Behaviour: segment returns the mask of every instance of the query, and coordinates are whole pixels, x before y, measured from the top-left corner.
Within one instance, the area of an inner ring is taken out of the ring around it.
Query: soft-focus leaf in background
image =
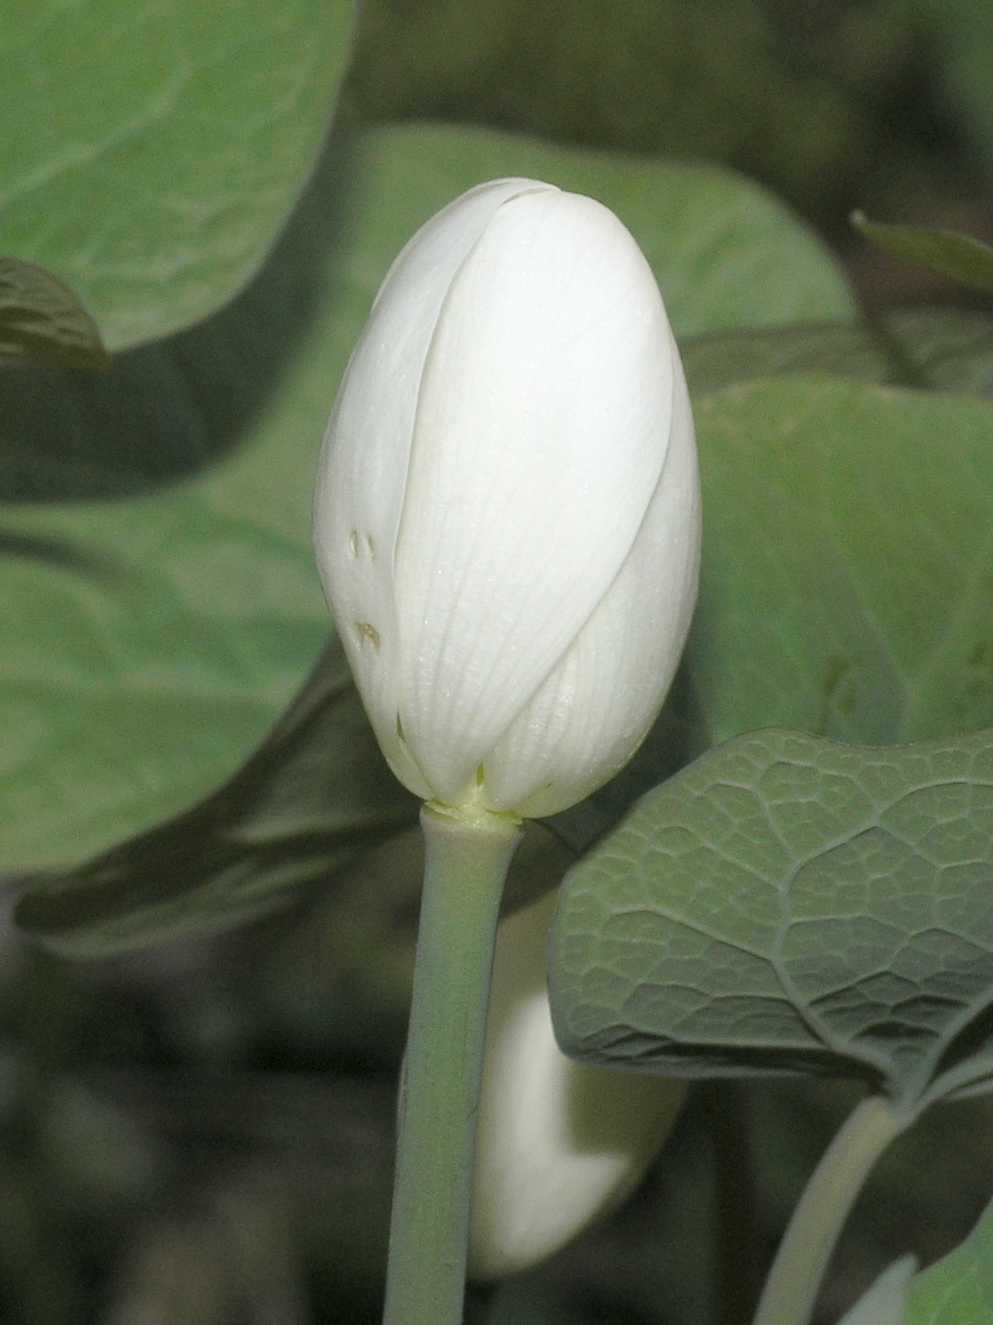
[[[976,311],[927,308],[885,312],[870,322],[808,323],[765,331],[744,331],[698,336],[682,342],[682,355],[693,399],[755,377],[817,372],[862,380],[993,397],[993,316]]]
[[[621,825],[567,873],[552,933],[549,986],[556,1034],[565,1052],[581,1060],[666,1074],[708,1076],[806,1073],[856,1077],[913,1110],[934,1100],[993,1088],[993,917],[988,900],[993,868],[993,732],[907,746],[863,747],[770,729],[720,746],[640,800]]]
[[[630,766],[588,802],[555,820],[577,850],[615,821],[636,796],[715,743],[760,727],[784,726],[868,744],[926,739],[993,725],[993,407],[981,400],[884,388],[838,379],[793,376],[747,382],[696,400],[696,414],[706,526],[699,602],[681,672],[661,719]]]
[[[219,6],[184,0],[152,4],[139,0],[93,0],[70,6],[56,0],[8,6],[0,44],[6,73],[0,85],[0,119],[4,126],[0,176],[0,251],[49,267],[81,295],[111,351],[155,339],[197,322],[225,304],[258,269],[301,192],[319,151],[349,51],[354,15],[353,0],[234,0]]]
[[[793,378],[744,385],[704,399],[697,410],[708,532],[702,590],[687,661],[695,700],[710,745],[747,729],[785,724],[860,743],[905,741],[993,725],[993,579],[988,568],[993,550],[993,408],[985,402],[816,379]]]
[[[35,362],[76,366],[89,369],[107,368],[108,358],[95,323],[73,292],[44,268],[12,258],[0,258],[0,368]]]
[[[862,212],[855,212],[851,219],[856,230],[886,252],[906,261],[920,265],[948,278],[969,289],[993,297],[993,247],[972,236],[945,229],[870,221]]]
[[[429,126],[379,130],[335,144],[292,226],[260,277],[237,303],[184,337],[119,358],[97,391],[88,381],[50,403],[42,384],[25,403],[10,395],[0,410],[13,504],[0,515],[0,538],[12,554],[0,563],[8,635],[0,666],[0,723],[9,736],[0,755],[0,799],[5,827],[0,866],[17,870],[66,866],[186,809],[234,773],[288,702],[325,641],[328,618],[311,560],[310,509],[317,450],[341,372],[387,266],[418,225],[453,196],[483,179],[518,170],[547,176],[567,187],[591,190],[618,211],[653,258],[678,331],[706,331],[753,323],[767,327],[807,314],[829,320],[851,312],[850,296],[833,261],[801,225],[757,187],[719,170],[599,155],[484,131]],[[175,448],[164,468],[189,469],[198,448],[207,465],[172,486],[131,500],[107,500],[122,467],[126,492],[163,469],[158,447]],[[33,467],[60,468],[63,438],[84,501],[44,505]]]
[[[190,933],[204,934],[288,905],[306,888],[324,882],[382,836],[415,817],[414,801],[386,769],[339,649],[329,646],[303,690],[261,747],[231,782],[193,809],[62,876],[36,876],[18,908],[19,924],[54,951],[77,958],[102,957]]]

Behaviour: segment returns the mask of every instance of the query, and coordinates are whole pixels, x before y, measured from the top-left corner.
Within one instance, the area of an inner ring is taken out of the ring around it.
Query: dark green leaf
[[[925,34],[930,67],[929,76],[935,80],[945,101],[955,117],[957,130],[985,155],[986,164],[993,162],[993,83],[990,78],[990,70],[993,65],[993,10],[985,0],[959,0],[951,5],[945,0],[913,0],[910,7],[928,20],[929,29]]]
[[[384,834],[416,817],[416,806],[383,763],[339,650],[330,646],[300,694],[260,748],[233,780],[192,810],[66,873],[34,876],[16,911],[19,925],[54,951],[73,957],[102,957],[187,933],[204,934],[292,903],[302,890],[326,880]]]
[[[797,733],[768,731],[739,738],[713,751],[641,800],[622,824],[567,874],[552,937],[551,1001],[557,1035],[565,1053],[597,1063],[692,1076],[815,1073],[857,1077],[907,1103],[991,1088],[993,1074],[993,733],[903,747],[849,747]]]
[[[945,276],[970,289],[993,296],[993,247],[971,236],[950,230],[906,225],[872,222],[859,211],[852,214],[852,224],[868,239],[887,252]]]
[[[0,258],[0,367],[35,362],[99,369],[107,367],[108,358],[95,323],[73,292],[44,268],[12,258]]]
[[[153,339],[200,321],[228,301],[257,270],[301,192],[324,137],[351,40],[353,0],[236,0],[216,6],[190,0],[65,5],[57,0],[7,6],[4,23],[5,76],[0,84],[0,120],[4,124],[0,196],[0,249],[53,270],[80,293],[112,351]]]

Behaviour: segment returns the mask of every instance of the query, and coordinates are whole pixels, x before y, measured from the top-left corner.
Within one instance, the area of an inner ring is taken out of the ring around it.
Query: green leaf
[[[262,745],[231,782],[186,813],[119,846],[76,869],[52,876],[36,875],[17,908],[18,924],[53,951],[76,958],[103,957],[190,933],[202,934],[256,917],[292,902],[302,892],[342,869],[373,842],[416,818],[416,803],[389,772],[381,756],[337,645],[325,651],[306,685]]]
[[[971,236],[950,230],[907,225],[872,222],[862,212],[854,212],[851,218],[852,224],[868,239],[889,253],[943,275],[970,289],[993,296],[993,247]]]
[[[5,147],[0,175],[0,249],[53,270],[83,298],[112,350],[158,338],[203,319],[227,302],[257,270],[301,192],[324,136],[348,51],[354,12],[352,0],[238,0],[219,6],[179,0],[151,4],[117,0],[66,5],[57,0],[37,0],[8,9],[3,34],[7,73],[0,87],[0,113]]]
[[[755,378],[818,372],[876,382],[898,381],[899,366],[883,340],[865,322],[842,323],[800,323],[794,326],[764,330],[745,330],[692,337],[681,344],[681,353],[692,400],[700,397]]]
[[[566,1054],[592,1062],[695,1077],[803,1073],[858,1077],[908,1105],[993,1087],[993,753],[993,732],[906,747],[852,747],[790,732],[768,731],[739,738],[709,753],[639,801],[625,821],[567,874],[552,935],[550,990],[555,1031]]]
[[[918,309],[884,314],[880,319],[879,327],[892,355],[899,363],[898,379],[909,385],[944,391],[973,394],[993,400],[993,316],[979,312],[953,309]]]
[[[91,369],[102,369],[108,366],[108,358],[95,323],[72,291],[45,269],[16,259],[0,258],[0,366],[19,366],[32,361],[60,365],[66,364]]]
[[[849,381],[795,377],[747,382],[696,401],[705,529],[699,601],[680,676],[660,720],[631,766],[590,801],[554,821],[565,838],[579,851],[620,817],[636,797],[710,747],[740,733],[768,726],[792,727],[850,742],[887,743],[936,737],[993,725],[993,410],[983,401],[881,388]]]
[[[975,1228],[962,1244],[941,1260],[915,1276],[910,1286],[908,1307],[904,1325],[986,1325],[993,1316],[993,1205],[987,1207]]]
[[[423,839],[416,825],[419,804],[386,768],[336,642],[330,644],[290,708],[234,779],[192,809],[70,870],[30,876],[15,913],[18,926],[51,951],[73,959],[104,958],[186,935],[204,935],[294,904],[300,896],[335,877],[340,883],[325,921],[315,912],[307,929],[285,944],[280,967],[268,971],[270,1012],[300,1023],[300,1003],[325,1035],[367,987],[382,1016],[387,986],[392,991],[401,1039],[406,1020],[416,911],[423,872]],[[573,857],[550,832],[529,823],[506,883],[502,909],[507,914],[531,903],[557,885]],[[339,1040],[362,1041],[361,1030],[338,1028]],[[361,856],[361,867],[349,880],[348,867]]]
[[[920,309],[885,313],[874,323],[804,323],[784,328],[705,335],[685,340],[681,348],[692,397],[696,398],[753,378],[817,372],[874,382],[974,394],[993,399],[993,316],[973,311],[945,309]]]
[[[855,742],[910,741],[993,724],[993,411],[988,404],[958,397],[939,397],[843,382],[793,378],[751,383],[705,399],[697,410],[707,524],[702,589],[688,657],[694,699],[711,743],[763,725],[788,725]]]
[[[69,379],[57,393],[44,373],[17,374],[21,392],[0,396],[0,455],[4,495],[19,502],[0,511],[0,590],[7,628],[0,666],[0,812],[4,826],[1,867],[22,870],[63,868],[186,810],[233,774],[289,701],[326,639],[327,615],[311,558],[310,509],[318,449],[338,380],[380,281],[401,244],[436,208],[479,180],[520,168],[591,189],[622,213],[642,242],[655,244],[657,273],[676,293],[674,316],[704,331],[750,315],[767,325],[796,316],[799,304],[840,317],[849,297],[832,261],[790,216],[756,188],[720,171],[585,153],[484,131],[412,126],[379,130],[335,144],[291,226],[258,280],[226,311],[181,337],[122,356],[104,379]],[[679,263],[693,255],[700,290],[684,285]],[[701,217],[716,198],[724,209],[709,218],[710,247],[701,241]],[[167,479],[180,479],[152,494],[112,500]],[[656,229],[660,215],[668,217],[664,245]],[[52,495],[85,501],[45,504]]]

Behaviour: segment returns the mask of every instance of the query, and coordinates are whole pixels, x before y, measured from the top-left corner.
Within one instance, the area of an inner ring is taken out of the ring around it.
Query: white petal
[[[545,1259],[622,1200],[641,1177],[671,1129],[684,1098],[686,1083],[584,1066],[563,1057],[553,1038],[545,982],[546,935],[557,900],[553,893],[501,923],[498,937],[477,1138],[468,1269],[473,1278],[488,1279],[517,1273]]]
[[[382,748],[401,780],[423,797],[431,792],[398,735],[396,690],[398,657],[393,562],[419,388],[430,341],[453,277],[502,203],[529,190],[548,190],[552,187],[520,178],[491,182],[467,193],[429,221],[406,246],[389,271],[347,369],[325,437],[315,497],[315,544],[319,569],[359,689]]]
[[[621,571],[558,666],[486,760],[482,797],[491,809],[512,809],[527,817],[541,817],[568,807],[595,790],[627,763],[648,732],[672,682],[686,638],[696,597],[701,533],[699,484],[692,417],[678,353],[673,343],[674,389],[672,427],[665,467],[638,535]]]
[[[396,562],[398,608],[403,645],[401,694],[403,726],[428,780],[446,800],[457,802],[470,792],[477,767],[560,659],[627,557],[666,457],[671,389],[669,328],[655,281],[640,250],[615,216],[592,200],[558,192],[520,196],[499,209],[455,278],[430,347],[419,401]]]

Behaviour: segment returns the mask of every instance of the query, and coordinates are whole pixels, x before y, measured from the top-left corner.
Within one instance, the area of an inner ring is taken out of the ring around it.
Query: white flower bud
[[[489,1280],[520,1272],[547,1258],[621,1201],[636,1184],[670,1132],[685,1095],[686,1082],[598,1068],[568,1060],[557,1047],[552,1030],[545,975],[547,936],[557,898],[553,893],[501,923],[495,957],[486,1054],[478,1124],[469,1249],[469,1276]]]
[[[390,269],[344,377],[325,440],[316,499],[315,537],[319,570],[367,712],[394,773],[419,797],[535,817],[565,809],[606,781],[632,756],[660,709],[685,640],[696,592],[701,520],[693,427],[681,365],[654,276],[632,237],[612,213],[594,201],[538,182],[511,179],[480,186],[458,199],[417,232]]]

